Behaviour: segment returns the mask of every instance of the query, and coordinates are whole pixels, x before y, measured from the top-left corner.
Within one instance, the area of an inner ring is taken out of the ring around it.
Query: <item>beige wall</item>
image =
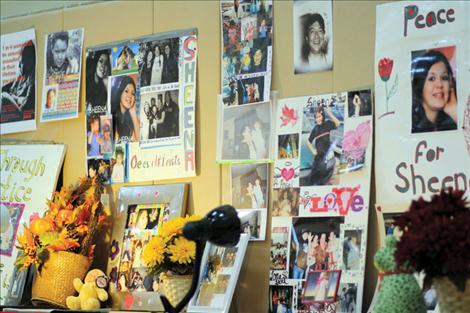
[[[164,181],[155,181],[151,183],[166,183],[183,181],[192,183],[189,201],[190,211],[202,214],[221,203],[230,201],[228,167],[221,167],[216,164],[216,97],[220,88],[220,26],[218,1],[131,1],[103,3],[1,21],[1,33],[8,33],[32,27],[36,29],[38,53],[38,87],[43,82],[44,37],[46,33],[80,27],[85,27],[84,47],[137,37],[153,33],[193,27],[198,27],[198,57],[196,127],[197,176],[189,179]],[[286,97],[324,93],[373,85],[373,72],[376,2],[366,1],[335,2],[333,7],[334,25],[334,70],[324,73],[293,75],[292,22],[292,1],[274,1],[274,49],[272,90],[279,90],[279,97]],[[232,311],[247,313],[267,312],[269,257],[269,233],[266,241],[250,244],[234,298]],[[64,166],[64,184],[70,184],[79,176],[85,174],[85,124],[82,102],[79,118],[67,121],[38,124],[38,131],[3,136],[1,137],[30,140],[51,140],[67,144],[68,149]],[[375,287],[376,274],[371,261],[377,245],[376,215],[371,209],[369,235],[367,271],[363,307],[367,308]],[[84,99],[84,81],[82,80],[82,100]],[[37,99],[41,99],[41,91],[39,87]],[[120,186],[113,186],[114,192]]]

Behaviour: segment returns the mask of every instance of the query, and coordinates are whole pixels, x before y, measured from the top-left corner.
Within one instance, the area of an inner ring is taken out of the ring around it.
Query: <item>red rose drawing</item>
[[[394,61],[390,59],[386,58],[382,58],[379,62],[378,67],[379,75],[382,81],[387,82],[389,79],[390,78],[393,67],[393,65]]]

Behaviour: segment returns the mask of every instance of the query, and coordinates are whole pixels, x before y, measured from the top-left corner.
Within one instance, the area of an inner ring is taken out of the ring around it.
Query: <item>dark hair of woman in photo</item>
[[[163,62],[162,75],[161,83],[168,83],[177,82],[179,78],[179,70],[175,53],[175,51],[173,51],[173,47],[169,41],[163,47],[163,54],[164,58]]]
[[[112,102],[112,110],[116,141],[136,141],[140,140],[140,123],[136,111],[136,86],[134,80],[129,76],[123,76],[119,83],[117,91]]]
[[[142,62],[140,70],[140,82],[142,87],[149,86],[151,82],[152,69],[154,57],[154,52],[150,49],[148,49],[145,54],[144,57],[144,62]]]
[[[102,113],[106,112],[107,100],[107,91],[108,77],[111,73],[111,64],[108,50],[99,50],[91,53],[90,57],[88,57],[86,66],[87,70],[86,76],[86,93],[87,113]]]
[[[457,112],[456,83],[452,69],[446,56],[440,52],[435,50],[431,50],[420,56],[416,57],[412,62],[412,133],[451,130],[457,129]]]
[[[302,17],[303,23],[303,41],[301,53],[302,59],[305,62],[309,62],[309,54],[318,54],[322,56],[326,55],[328,51],[328,42],[325,38],[326,31],[325,28],[325,23],[323,17],[317,13],[312,14],[307,14]]]

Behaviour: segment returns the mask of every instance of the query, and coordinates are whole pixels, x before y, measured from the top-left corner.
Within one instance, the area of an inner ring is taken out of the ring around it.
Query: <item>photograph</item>
[[[0,255],[5,256],[11,257],[12,255],[16,240],[18,228],[25,208],[25,204],[8,202],[0,202],[0,207],[2,220],[2,227],[0,235]],[[5,223],[3,222],[8,219],[8,222]]]
[[[180,37],[173,38],[149,42],[144,42],[139,45],[138,64],[139,69],[140,85],[142,87],[153,86],[163,84],[178,82],[179,78],[180,64],[179,60],[180,54]]]
[[[112,169],[111,170],[111,183],[123,183],[127,181],[126,176],[126,169],[127,165],[126,154],[126,144],[116,144],[114,148],[114,153],[113,158],[111,162]]]
[[[100,116],[96,114],[90,116],[87,120],[88,123],[87,128],[87,157],[97,157],[102,155],[100,147],[103,142],[103,135],[100,131]]]
[[[352,117],[367,116],[372,114],[372,98],[370,88],[365,90],[360,90],[348,92],[348,117]]]
[[[164,204],[141,204],[137,205],[130,205],[128,209],[128,213],[127,217],[126,228],[136,230],[157,230],[157,228],[162,222],[163,215],[161,215],[165,206]]]
[[[56,110],[57,99],[58,93],[58,85],[50,85],[46,87],[46,91],[43,96],[43,101],[44,105],[42,109],[43,112],[54,111]]]
[[[296,279],[305,279],[307,273],[311,270],[319,271],[320,270],[330,270],[337,269],[340,261],[339,249],[340,239],[340,226],[344,221],[344,217],[303,217],[295,218],[292,219],[290,257],[289,272],[289,278]]]
[[[341,270],[334,270],[332,271],[309,271],[306,281],[303,295],[302,299],[303,303],[331,303],[336,301],[337,292],[341,275]]]
[[[263,209],[243,209],[237,210],[238,215],[241,221],[241,228],[243,232],[249,235],[249,240],[264,240],[265,238],[267,219],[267,208]]]
[[[128,73],[137,72],[139,68],[138,67],[138,61],[139,43],[130,43],[120,46],[116,46],[112,48],[111,53],[112,75],[115,75]]]
[[[179,94],[179,89],[175,90],[168,90],[163,92],[141,93],[141,110],[140,114],[141,124],[141,140],[148,140],[171,137],[176,137],[180,135],[180,123]]]
[[[271,238],[270,259],[271,263],[270,268],[271,271],[280,270],[287,270],[288,248],[289,227],[282,227],[278,226],[272,228]]]
[[[105,183],[109,183],[110,177],[111,161],[107,159],[97,158],[88,158],[87,161],[88,177],[92,178],[98,175],[103,182]]]
[[[222,147],[221,156],[223,160],[264,160],[269,158],[271,123],[271,106],[269,102],[257,104],[233,107],[224,109],[223,114],[223,132],[222,136],[223,140]]]
[[[279,135],[278,138],[278,159],[297,159],[299,156],[299,134],[288,134],[286,135]]]
[[[342,146],[342,153],[340,158],[339,173],[346,173],[360,170],[364,168],[366,159],[366,153],[372,134],[372,124],[370,120],[358,124],[355,128],[346,130],[343,137]]]
[[[363,229],[359,229],[357,230],[344,230],[343,251],[343,260],[342,262],[344,270],[360,270],[360,261],[363,256],[361,254],[362,235]]]
[[[274,189],[272,194],[273,198],[273,207],[272,216],[298,216],[299,212],[300,188],[289,187],[289,188]]]
[[[100,131],[102,138],[100,144],[100,153],[103,154],[112,154],[113,150],[113,142],[114,144],[113,138],[112,117],[112,115],[100,115]]]
[[[426,307],[427,310],[432,312],[437,309],[438,300],[437,293],[435,288],[432,284],[428,283],[423,283],[423,289],[422,289],[424,300]]]
[[[306,105],[303,110],[303,118],[301,142],[301,163],[300,186],[338,185],[340,180],[339,173],[339,167],[342,150],[342,145],[344,129],[344,112],[346,97],[346,93],[339,93],[324,96],[314,97],[314,100]]]
[[[0,60],[2,69],[0,116],[0,123],[2,126],[1,134],[6,133],[6,125],[13,122],[33,120],[34,122],[36,111],[36,50],[34,29],[22,32],[3,35],[1,44],[2,48],[2,59]],[[7,55],[6,48],[11,53],[16,52],[11,56],[3,56]],[[7,64],[15,70],[5,70]]]
[[[399,228],[394,225],[394,219],[397,218],[403,214],[404,213],[390,213],[382,212],[384,224],[385,232],[386,237],[387,236],[395,236],[398,238],[400,237],[402,232],[401,232]]]
[[[111,74],[111,62],[110,60],[111,50],[107,49],[102,50],[88,51],[86,58],[86,111],[87,115],[96,114],[106,114],[108,111],[107,105],[108,101],[108,78]]]
[[[456,52],[456,46],[448,46],[446,47],[434,48],[426,50],[411,51],[412,98],[411,121],[411,133],[417,133],[452,130],[456,130],[458,122],[457,83]]]
[[[269,286],[269,300],[270,298],[269,305],[269,313],[280,313],[278,312],[287,313],[292,313],[293,302],[294,292],[294,286]]]
[[[111,77],[111,112],[113,116],[114,139],[117,143],[133,141],[131,142],[139,141],[140,137],[140,126],[138,94],[137,74],[130,74],[126,75],[116,76]]]
[[[333,70],[333,32],[332,5],[332,1],[302,1],[294,0],[293,18],[294,60],[295,74]]]
[[[52,81],[59,79],[66,75],[73,74],[77,74],[80,72],[82,48],[82,35],[83,29],[71,30],[47,34],[46,61],[46,76],[49,81],[48,85],[53,83]]]
[[[232,205],[238,209],[246,209],[250,208],[255,209],[267,208],[268,164],[266,163],[262,163],[258,164],[235,164],[231,166],[232,192]]]
[[[357,287],[357,283],[340,283],[337,294],[337,298],[336,313],[356,313],[356,309]]]
[[[257,103],[263,100],[264,94],[264,88],[265,76],[259,76],[257,77],[249,78],[238,80],[238,86],[237,88],[239,104]],[[243,70],[243,62],[242,64],[242,72]]]

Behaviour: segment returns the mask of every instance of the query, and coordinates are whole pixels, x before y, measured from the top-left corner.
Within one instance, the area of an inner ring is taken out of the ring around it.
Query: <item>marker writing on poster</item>
[[[195,37],[187,37],[184,41],[183,45],[184,49],[184,81],[185,85],[184,90],[184,109],[183,113],[184,129],[183,139],[184,145],[185,171],[194,171],[195,164],[194,145],[195,140],[194,137],[194,102],[193,100],[194,84],[196,72],[196,65],[195,61],[196,55],[196,46],[197,42]]]
[[[300,202],[310,213],[324,213],[330,211],[339,211],[339,214],[343,216],[348,214],[350,209],[355,212],[361,212],[364,208],[364,198],[360,195],[355,193],[359,192],[360,186],[355,187],[336,187],[332,188],[331,192],[325,195],[324,197],[316,195],[311,196],[305,195],[301,197]]]
[[[26,160],[13,155],[9,157],[9,151],[5,149],[0,151],[1,160],[1,173],[3,179],[9,171],[10,174],[6,180],[2,180],[0,184],[0,193],[2,201],[15,202],[23,203],[31,200],[32,187],[24,185],[20,182],[14,181],[14,175],[18,175],[16,173],[24,174],[23,183],[29,183],[33,177],[43,176],[46,168],[42,155],[40,158],[31,160]]]
[[[178,166],[182,163],[181,162],[179,155],[176,155],[169,157],[165,155],[155,155],[155,156],[154,160],[150,161],[146,160],[139,160],[137,155],[133,155],[131,158],[131,168],[134,169],[140,169],[160,167],[169,167]]]
[[[408,36],[408,21],[414,20],[414,24],[415,28],[420,29],[427,27],[429,28],[437,24],[442,24],[451,23],[455,21],[455,17],[454,16],[455,10],[451,8],[449,9],[440,9],[435,12],[430,10],[424,17],[424,14],[418,14],[419,10],[418,6],[414,5],[409,5],[404,8],[404,37]]]
[[[432,176],[426,181],[424,177],[416,173],[414,165],[424,161],[435,164],[442,160],[442,155],[445,151],[443,147],[436,146],[436,148],[428,147],[427,140],[422,140],[416,145],[414,162],[407,165],[407,162],[400,162],[396,167],[396,174],[402,181],[402,185],[395,184],[395,189],[401,193],[406,193],[412,188],[413,195],[429,192],[437,193],[442,189],[446,189],[450,187],[456,190],[462,190],[466,191],[468,186],[470,189],[470,179],[463,173],[456,173],[452,175],[446,176],[439,183],[439,178],[435,176]],[[417,183],[420,182],[421,188],[419,193]],[[409,167],[409,175],[407,175],[408,171]]]
[[[279,285],[283,285],[287,284],[288,275],[284,271],[280,272],[276,271],[271,271],[270,276],[270,283],[272,284]]]

